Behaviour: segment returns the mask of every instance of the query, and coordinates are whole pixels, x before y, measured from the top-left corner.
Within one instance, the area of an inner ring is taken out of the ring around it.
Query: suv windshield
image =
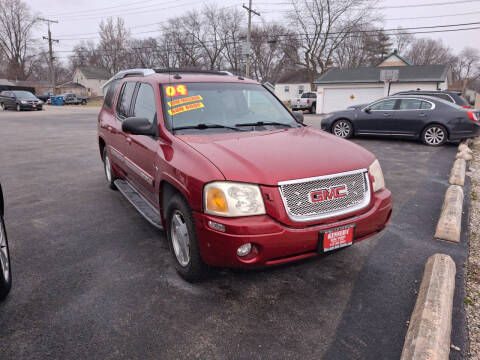
[[[266,126],[284,128],[300,126],[293,117],[274,96],[260,85],[252,84],[226,83],[177,83],[163,85],[163,93],[165,110],[165,117],[168,128],[173,129],[195,131],[210,129],[217,131],[230,131],[238,129],[246,131],[251,129],[260,130]]]
[[[32,93],[25,91],[14,91],[14,93],[18,99],[26,100],[31,99],[36,99],[36,98]]]

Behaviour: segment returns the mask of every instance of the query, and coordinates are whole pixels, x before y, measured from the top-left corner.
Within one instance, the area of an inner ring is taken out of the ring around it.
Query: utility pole
[[[49,62],[51,74],[51,78],[53,90],[52,89],[53,95],[56,95],[56,76],[53,61],[54,61],[53,52],[53,48],[52,43],[55,42],[59,43],[58,42],[60,41],[56,39],[52,39],[50,27],[50,23],[58,23],[58,21],[41,18],[37,19],[41,21],[47,22],[48,26],[48,37],[43,36],[43,40],[48,40],[49,44]]]
[[[250,73],[250,63],[251,43],[251,21],[252,13],[260,17],[260,13],[253,10],[252,7],[252,0],[249,0],[249,6],[247,7],[244,5],[241,6],[246,9],[248,13],[248,27],[247,38],[247,42],[246,47],[247,45],[246,64],[246,77],[249,77]]]

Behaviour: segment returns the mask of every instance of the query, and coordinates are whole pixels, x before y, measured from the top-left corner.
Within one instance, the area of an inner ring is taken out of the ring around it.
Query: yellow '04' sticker
[[[198,102],[196,103],[184,105],[177,107],[173,108],[169,110],[168,111],[170,115],[174,115],[185,112],[202,108],[204,108],[204,104],[200,102]]]
[[[194,95],[196,96],[192,96],[175,100],[167,102],[169,103],[167,104],[171,107],[184,104],[203,100],[202,96],[200,95]]]

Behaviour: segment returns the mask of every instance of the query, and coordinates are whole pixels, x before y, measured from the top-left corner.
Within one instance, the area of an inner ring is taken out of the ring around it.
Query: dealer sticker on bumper
[[[352,245],[353,244],[355,224],[348,225],[328,230],[319,233],[319,251],[326,252]]]

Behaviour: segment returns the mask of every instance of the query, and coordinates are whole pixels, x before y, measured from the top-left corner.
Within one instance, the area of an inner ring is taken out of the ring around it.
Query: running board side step
[[[126,180],[117,179],[113,182],[117,188],[122,194],[150,224],[163,231],[163,226],[161,221],[160,214],[144,197],[131,186]]]

